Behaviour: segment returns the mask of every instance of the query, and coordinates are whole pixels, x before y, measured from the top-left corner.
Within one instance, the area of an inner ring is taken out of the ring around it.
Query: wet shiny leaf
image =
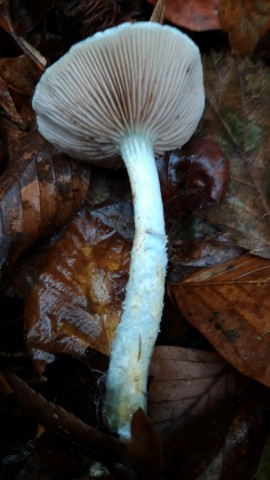
[[[46,265],[37,277],[34,287],[28,298],[25,315],[26,321],[25,325],[27,344],[38,368],[42,370],[47,362],[52,360],[52,353],[63,352],[81,357],[89,346],[108,355],[121,312],[121,307],[128,274],[130,247],[122,237],[113,229],[104,225],[101,221],[92,217],[87,208],[82,208],[63,236],[48,254]]]
[[[89,183],[89,167],[73,162],[66,155],[54,153],[51,148],[37,133],[35,136],[29,135],[31,146],[27,145],[25,151],[21,153],[21,157],[17,159],[2,177],[0,192],[0,204],[1,218],[0,222],[1,240],[1,266],[8,259],[9,264],[15,261],[22,252],[37,240],[52,233],[55,229],[69,220],[77,210],[85,197]]]
[[[171,290],[182,312],[190,323],[200,330],[203,334],[225,359],[242,373],[259,381],[270,387],[269,366],[270,305],[268,300],[270,293],[270,264],[268,260],[246,255],[240,258],[218,266],[198,272],[181,283],[171,286]]]

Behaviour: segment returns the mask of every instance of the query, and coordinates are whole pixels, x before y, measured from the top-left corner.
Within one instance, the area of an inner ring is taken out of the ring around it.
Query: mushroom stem
[[[163,306],[164,288],[167,261],[166,246],[166,239],[163,209],[158,176],[154,154],[153,145],[149,136],[136,133],[126,135],[120,146],[121,153],[129,175],[133,196],[134,206],[135,236],[131,256],[131,262],[129,279],[126,290],[126,296],[121,319],[112,348],[110,363],[107,379],[106,403],[105,407],[107,420],[112,431],[117,431],[122,438],[129,438],[131,434],[130,425],[133,413],[139,408],[146,410],[148,370],[155,342],[158,335]]]

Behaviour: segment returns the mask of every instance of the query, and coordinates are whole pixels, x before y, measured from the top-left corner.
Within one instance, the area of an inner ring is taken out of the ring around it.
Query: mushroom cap
[[[156,154],[182,146],[190,137],[196,128],[204,108],[204,99],[203,76],[199,50],[190,38],[174,27],[164,26],[151,22],[139,22],[134,24],[126,23],[99,33],[75,45],[59,60],[46,70],[37,86],[33,99],[33,107],[36,112],[39,131],[51,144],[74,158],[108,166],[116,166],[114,160],[119,154],[121,142],[129,134],[136,133],[149,136]]]

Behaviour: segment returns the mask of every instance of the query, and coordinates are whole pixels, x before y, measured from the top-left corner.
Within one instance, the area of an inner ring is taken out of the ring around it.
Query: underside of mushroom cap
[[[199,51],[195,44],[184,34],[175,28],[150,22],[140,22],[135,24],[126,23],[97,34],[73,46],[70,51],[44,73],[37,87],[33,100],[33,107],[36,111],[39,131],[49,142],[72,157],[98,164],[105,162],[109,166],[107,159],[114,158],[118,155],[121,143],[127,134],[146,134],[153,143],[156,154],[182,146],[190,137],[196,128],[204,107],[204,95],[201,64]]]

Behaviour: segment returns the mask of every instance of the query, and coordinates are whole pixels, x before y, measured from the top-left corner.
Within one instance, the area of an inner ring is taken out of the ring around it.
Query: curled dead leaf
[[[89,347],[108,355],[115,331],[120,318],[122,301],[124,296],[124,289],[128,275],[130,247],[114,229],[106,226],[97,218],[93,218],[85,206],[79,212],[64,235],[53,248],[47,258],[47,263],[37,277],[34,287],[28,298],[25,315],[26,341],[37,367],[42,371],[46,362],[51,361],[53,353],[62,352],[81,357]]]

